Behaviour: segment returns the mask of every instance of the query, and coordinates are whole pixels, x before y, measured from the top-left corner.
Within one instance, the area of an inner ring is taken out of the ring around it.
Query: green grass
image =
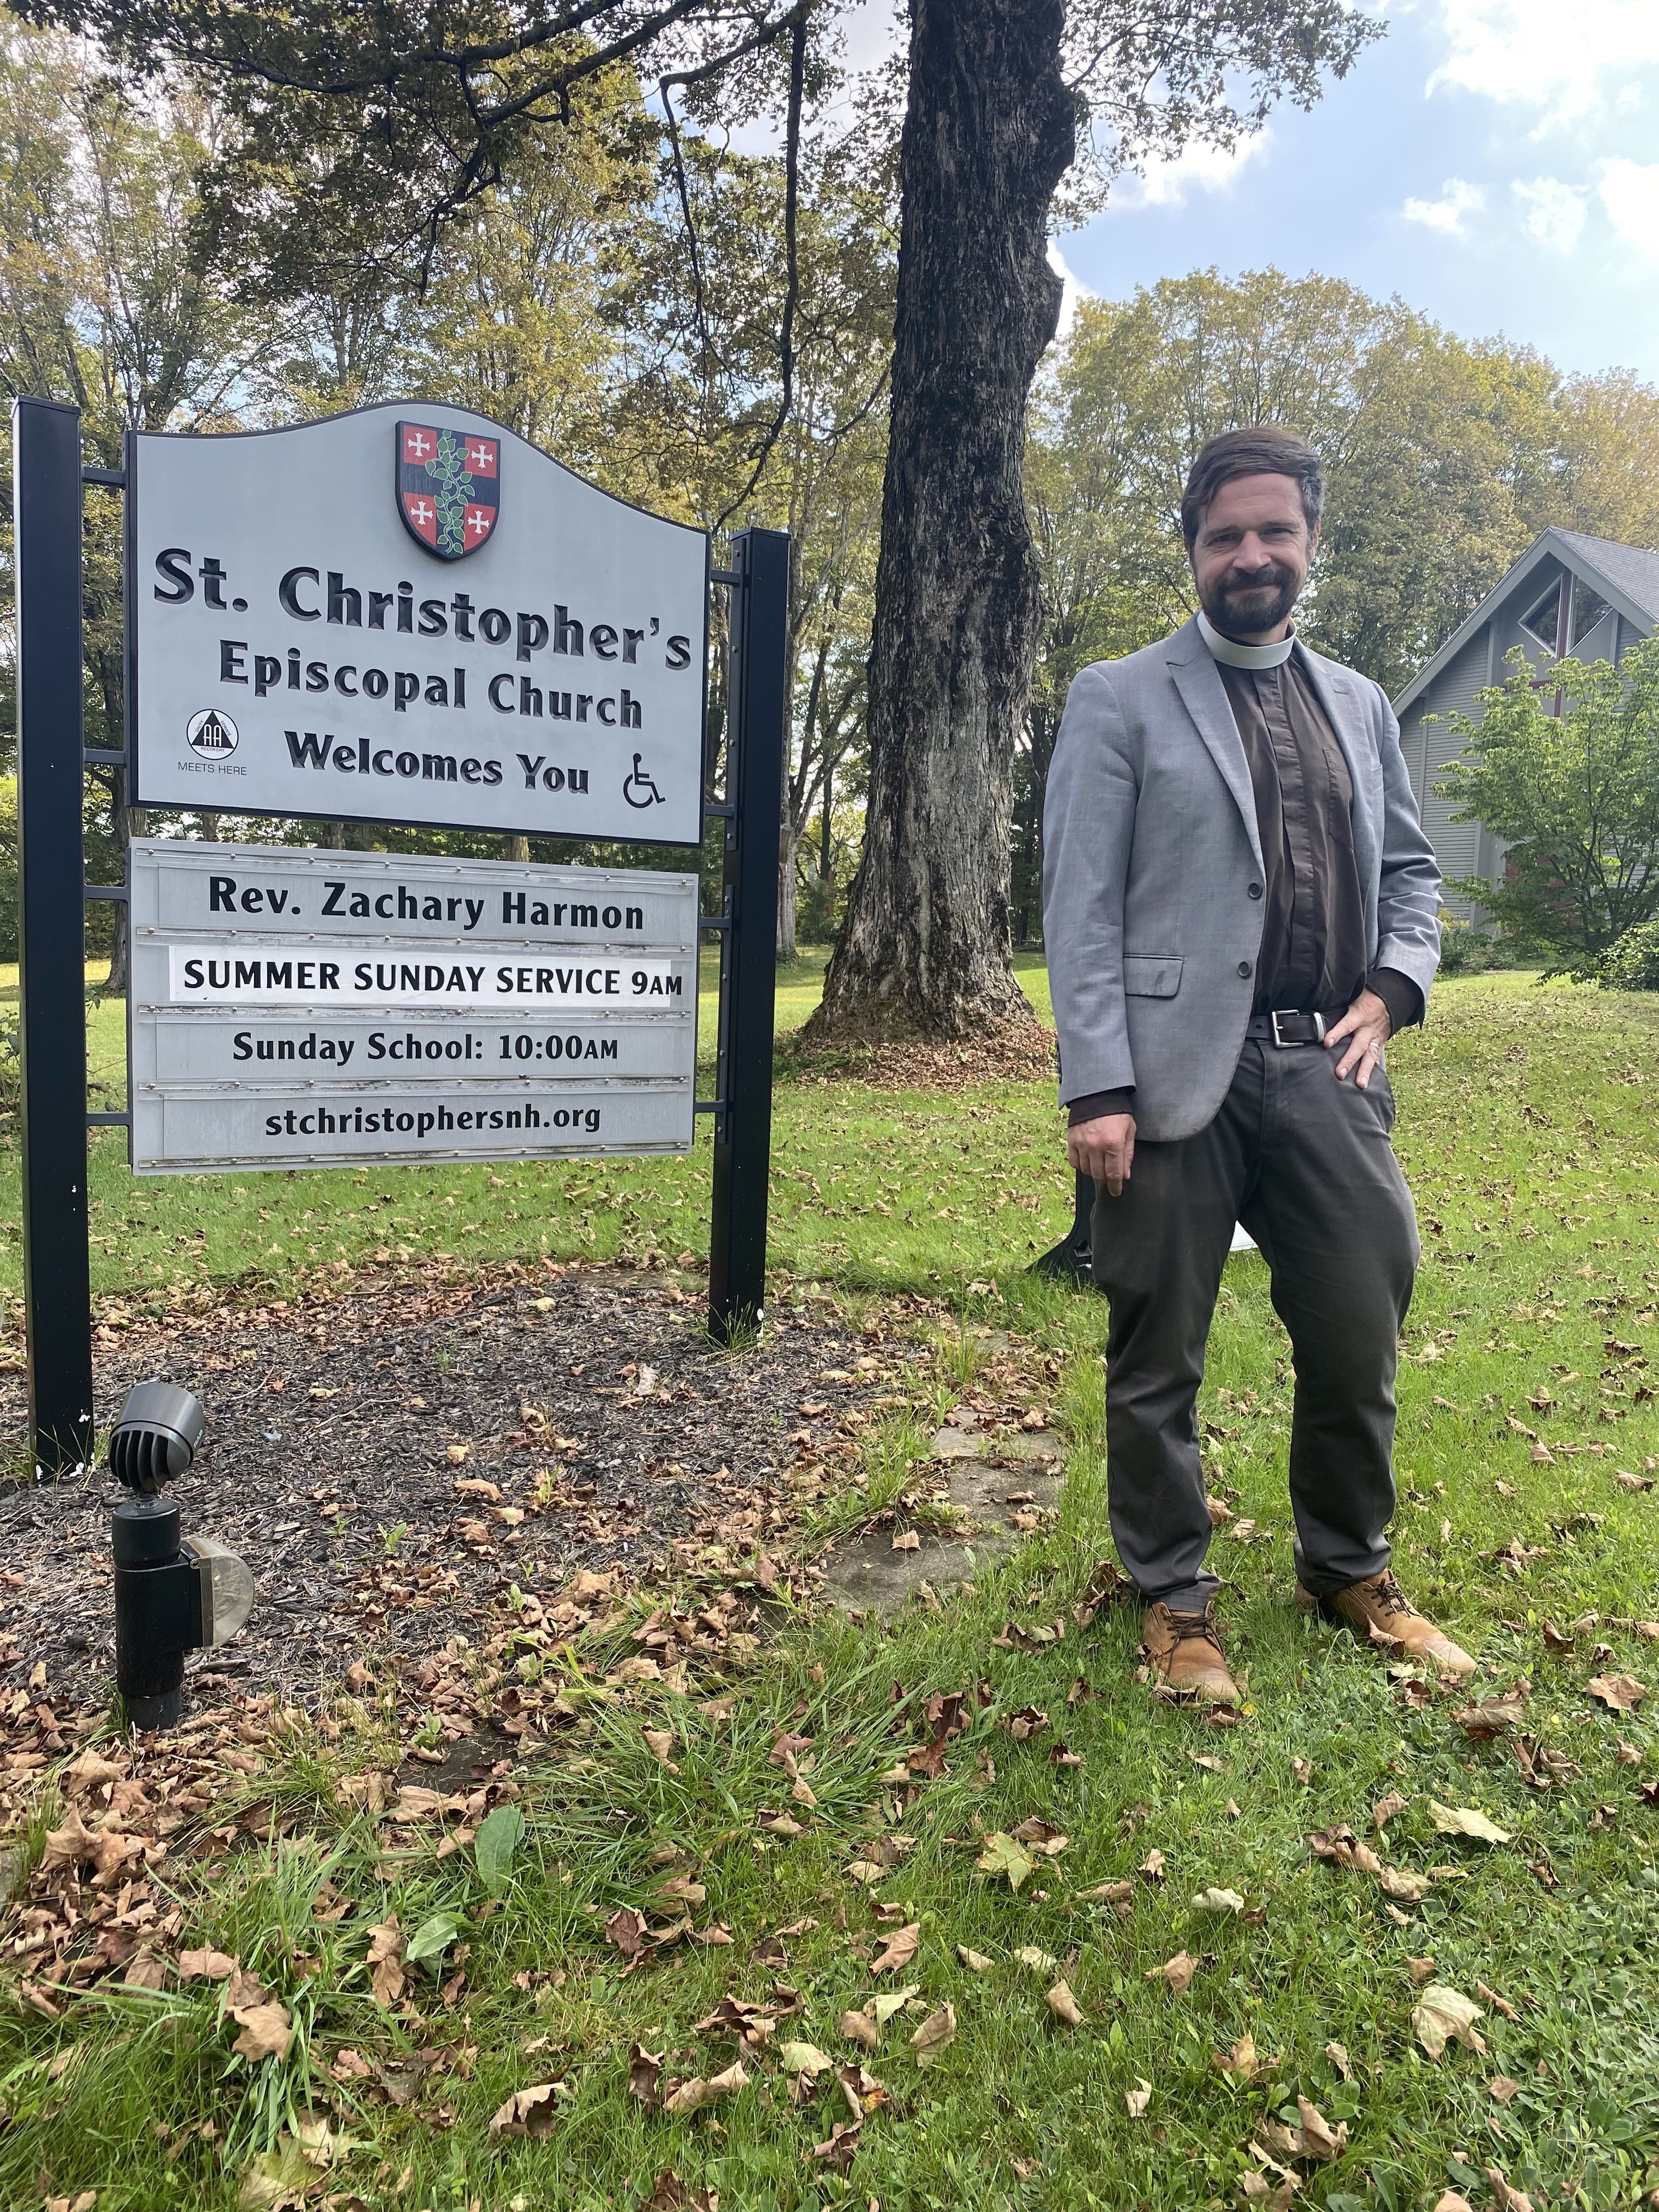
[[[635,2207],[665,2170],[743,2209],[1231,2208],[1266,2127],[1296,2123],[1298,2094],[1351,2137],[1334,2165],[1302,2164],[1304,2203],[1332,2212],[1425,2212],[1449,2186],[1485,2205],[1491,2166],[1540,2205],[1633,2206],[1659,2185],[1659,1809],[1638,1796],[1659,1775],[1658,1698],[1619,1717],[1586,1696],[1589,1678],[1622,1671],[1659,1685],[1659,1651],[1632,1624],[1659,1616],[1659,1494],[1620,1486],[1659,1460],[1650,1356],[1659,1340],[1659,1164],[1650,1092],[1659,1007],[1503,975],[1443,988],[1427,1028],[1393,1048],[1401,1148],[1423,1216],[1425,1256],[1401,1370],[1396,1559],[1407,1587],[1480,1656],[1480,1695],[1528,1682],[1528,1735],[1566,1761],[1559,1787],[1528,1788],[1511,1745],[1471,1742],[1444,1696],[1417,1709],[1371,1655],[1296,1613],[1284,1468],[1291,1378],[1259,1258],[1230,1261],[1203,1402],[1214,1476],[1255,1537],[1218,1537],[1230,1650],[1246,1674],[1250,1710],[1231,1731],[1155,1705],[1133,1676],[1133,1620],[1115,1609],[1081,1631],[1070,1613],[1108,1544],[1101,1467],[1103,1305],[1023,1273],[1069,1211],[1056,1113],[1044,1085],[994,1086],[950,1100],[805,1081],[780,1090],[775,1171],[776,1251],[786,1267],[826,1279],[872,1320],[872,1288],[925,1289],[938,1298],[933,1371],[870,1447],[871,1498],[902,1485],[907,1458],[1012,1328],[1022,1375],[1058,1409],[1072,1451],[1060,1522],[964,1596],[879,1628],[781,1604],[757,1652],[691,1659],[693,1698],[604,1686],[629,1643],[624,1623],[552,1662],[527,1634],[495,1662],[556,1676],[580,1713],[526,1784],[526,1836],[497,1909],[465,1849],[389,1856],[383,1827],[349,1814],[333,1778],[390,1756],[386,1709],[340,1708],[338,1742],[305,1729],[267,1754],[298,1827],[286,1843],[234,1851],[210,1873],[170,1857],[184,1944],[210,1940],[256,1964],[305,2031],[281,2067],[233,2060],[210,1994],[104,1995],[55,2021],[0,2010],[0,2202],[99,2189],[98,2209],[234,2204],[244,2162],[327,2096],[357,2151],[325,2180],[379,2209]],[[501,1193],[471,1173],[248,1179],[289,1249],[372,1249],[386,1191],[410,1249],[635,1252],[700,1245],[707,1159],[504,1175]],[[832,2087],[797,2109],[777,2054],[790,2037],[854,2060],[838,2021],[894,1978],[872,1976],[872,1900],[921,1927],[916,2002],[863,2061],[890,2094],[866,2119],[848,2186],[811,2154],[847,2108]],[[175,1271],[266,1267],[210,1223],[225,1184],[134,1187],[100,1163],[105,1285],[140,1295]],[[727,2066],[736,2046],[694,2032],[723,1994],[763,2000],[783,1979],[802,2008],[744,2061],[750,2085],[693,2120],[646,2112],[626,2095],[627,2052],[637,2039],[678,2079]],[[453,2013],[420,1983],[417,2021],[388,2019],[367,1996],[362,1928],[395,1909],[405,1929],[445,1908],[460,1917],[469,1984]],[[600,1932],[611,1911],[648,1899],[670,1844],[709,1893],[693,1917],[731,1930],[731,1947],[677,1946],[629,1974]],[[1390,1790],[1408,1801],[1378,1849],[1393,1867],[1451,1869],[1396,1921],[1375,1881],[1310,1857],[1308,1834],[1340,1821],[1369,1836],[1372,1803]],[[1435,1981],[1507,1999],[1479,2023],[1491,2049],[1428,2058],[1413,2041],[1413,1961],[1431,1958]],[[993,1698],[908,1808],[880,1778],[921,1735],[920,1702],[983,1680]],[[474,2053],[398,2106],[327,2072],[343,2048],[381,2063],[444,2044]],[[1072,1838],[1016,1895],[974,1869],[980,1836],[1038,1814]],[[815,1739],[804,1835],[785,1842],[756,1826],[788,1789],[769,1753],[780,1727]],[[511,2090],[557,2078],[569,2089],[546,2140],[504,2141],[486,2123]],[[1513,1840],[1491,1848],[1435,1832],[1429,1802],[1484,1810]],[[1239,2085],[1212,2063],[1245,2032],[1279,2065],[1270,2084]],[[946,2001],[960,2032],[938,2065],[919,2070],[908,2038]],[[845,1870],[892,1832],[915,1838],[872,1893]],[[1182,1948],[1200,1960],[1185,1996],[1146,1977]],[[325,1868],[356,1914],[319,1923],[311,1905]],[[1112,1879],[1135,1884],[1129,1917],[1076,1893]],[[1251,1911],[1217,1918],[1191,1901],[1210,1886],[1237,1890]],[[1541,1630],[1595,1613],[1568,1656],[1549,1656]],[[779,1968],[754,1955],[768,1932],[809,1920]],[[1043,1994],[1063,1974],[1086,2019],[1063,2027]],[[1064,1630],[1031,1650],[997,1646],[1007,1622]],[[1020,1743],[1001,1718],[1034,1703],[1053,1726]],[[645,1744],[641,1724],[673,1731],[672,1771]],[[1026,1945],[1058,1962],[1037,1975],[1013,1958]],[[698,1700],[723,1689],[739,1702],[717,1719]],[[161,1247],[200,1222],[201,1253]]]

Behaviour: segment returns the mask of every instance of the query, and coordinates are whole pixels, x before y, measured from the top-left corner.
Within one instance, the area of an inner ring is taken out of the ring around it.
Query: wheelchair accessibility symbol
[[[623,793],[626,803],[632,808],[643,810],[666,801],[652,777],[641,769],[641,755],[636,751],[633,757],[633,769],[624,781]]]

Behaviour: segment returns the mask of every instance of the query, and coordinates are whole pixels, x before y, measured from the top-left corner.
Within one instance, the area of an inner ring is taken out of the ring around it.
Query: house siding
[[[1407,762],[1425,826],[1448,878],[1476,873],[1480,860],[1480,825],[1475,822],[1455,823],[1455,803],[1435,794],[1434,787],[1447,763],[1461,751],[1463,741],[1446,719],[1455,713],[1474,714],[1478,694],[1487,684],[1488,641],[1484,630],[1473,636],[1413,707],[1402,738]]]
[[[1432,788],[1461,746],[1442,718],[1458,711],[1474,717],[1478,692],[1510,675],[1507,657],[1518,645],[1540,676],[1547,672],[1552,656],[1520,629],[1520,619],[1565,573],[1580,576],[1603,595],[1624,599],[1572,647],[1583,658],[1620,659],[1634,642],[1651,634],[1659,618],[1659,553],[1551,530],[1546,532],[1484,605],[1462,642],[1448,641],[1452,656],[1414,696],[1415,685],[1406,686],[1401,726],[1402,752],[1428,834],[1447,878],[1479,877],[1495,881],[1504,871],[1505,846],[1485,824],[1452,822],[1452,803],[1435,796]],[[1474,921],[1487,919],[1480,907],[1451,896],[1447,903]]]

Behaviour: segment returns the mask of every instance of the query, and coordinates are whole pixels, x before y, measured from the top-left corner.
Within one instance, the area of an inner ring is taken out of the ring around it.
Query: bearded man
[[[1419,1020],[1438,961],[1440,874],[1410,787],[1394,714],[1376,684],[1308,649],[1291,618],[1318,548],[1322,489],[1319,459],[1301,438],[1267,425],[1212,439],[1192,465],[1181,518],[1200,611],[1172,636],[1123,659],[1085,667],[1072,685],[1048,781],[1045,815],[1044,925],[1073,1167],[1094,1177],[1093,1272],[1111,1304],[1106,1360],[1109,1504],[1115,1544],[1143,1601],[1144,1652],[1161,1687],[1179,1697],[1237,1704],[1217,1622],[1195,1407],[1208,1332],[1236,1221],[1261,1247],[1295,1358],[1296,1390],[1289,1462],[1298,1600],[1388,1648],[1466,1674],[1475,1662],[1407,1601],[1389,1568],[1396,1349],[1419,1255],[1413,1206],[1389,1143],[1395,1110],[1383,1053],[1393,1031]]]

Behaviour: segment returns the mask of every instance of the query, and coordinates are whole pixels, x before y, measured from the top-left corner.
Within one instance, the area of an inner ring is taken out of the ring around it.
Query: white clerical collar
[[[1218,632],[1200,609],[1197,616],[1197,626],[1206,647],[1216,660],[1225,665],[1251,670],[1271,669],[1280,665],[1290,658],[1295,641],[1294,634],[1278,642],[1255,646],[1240,643]]]

